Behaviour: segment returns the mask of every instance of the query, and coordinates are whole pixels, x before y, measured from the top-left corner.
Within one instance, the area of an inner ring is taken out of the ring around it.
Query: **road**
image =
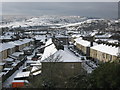
[[[91,60],[87,60],[86,58],[85,60],[82,60],[82,66],[84,68],[84,70],[86,70],[87,71],[87,73],[92,73],[93,70],[97,67],[96,64],[93,63]],[[74,49],[69,50],[72,53],[74,52],[74,54],[77,57],[81,60],[81,58],[80,58],[82,55],[78,54],[77,51]],[[67,47],[66,45],[65,47]],[[71,51],[71,50],[73,50]],[[93,68],[95,68],[93,69]],[[76,53],[75,53],[76,52]]]
[[[13,81],[15,76],[16,76],[17,73],[21,72],[23,67],[24,67],[25,64],[23,65],[19,68],[20,69],[16,71],[3,83],[3,87],[8,88],[10,88],[10,86],[12,82]]]
[[[25,63],[19,68],[20,69],[16,71],[3,83],[3,87],[8,88],[12,87],[11,86],[11,84],[17,74],[17,73],[22,72],[23,67],[24,68],[26,64]],[[35,54],[36,49],[35,49],[32,54],[33,55],[27,56],[28,59],[34,56]]]

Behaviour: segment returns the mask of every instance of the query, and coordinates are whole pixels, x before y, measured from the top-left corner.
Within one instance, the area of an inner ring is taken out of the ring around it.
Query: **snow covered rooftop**
[[[15,78],[28,77],[29,77],[30,71],[26,71],[28,72],[21,72],[17,73],[17,76],[16,74]]]
[[[0,72],[0,78],[7,73],[5,72]]]
[[[90,42],[82,39],[81,38],[77,38],[75,39],[76,43],[80,44],[84,46],[90,46]]]
[[[95,41],[100,41],[98,40],[105,41],[111,43],[118,43],[119,41],[118,40],[108,39],[95,39]]]
[[[80,37],[81,38],[77,38],[75,39],[76,43],[77,43],[81,45],[86,47],[90,47],[90,42],[86,40],[84,40]],[[97,45],[97,43],[93,42],[93,45]]]
[[[27,60],[26,63],[37,64],[38,62],[39,61]]]
[[[65,62],[82,62],[79,58],[74,55],[65,49],[66,50],[61,50],[57,51],[54,55],[54,57],[60,56],[60,61]]]
[[[52,43],[52,39],[50,39],[47,41],[45,46],[50,45],[50,46],[49,46],[45,48],[44,52],[41,59],[42,62],[45,62],[48,61],[47,59],[49,59],[50,56],[53,55],[53,58],[55,58],[58,57],[60,59],[59,62],[81,62],[81,60],[77,57],[74,55],[66,48],[64,50],[58,50],[56,49],[54,44],[51,44]],[[51,45],[50,44],[51,44]]]
[[[7,42],[14,45],[21,45],[27,43],[31,41],[33,41],[33,39],[22,39],[12,42]]]
[[[14,56],[19,57],[19,55],[24,54],[24,52],[16,52],[11,55]]]
[[[13,68],[5,68],[3,69],[8,71],[12,69]]]
[[[8,58],[3,60],[11,62],[15,59],[10,58]]]
[[[24,40],[19,40],[12,42],[4,43],[0,43],[0,52],[1,52],[10,48],[14,48],[16,44],[17,45],[21,45],[29,42],[33,40],[34,39],[22,39]]]
[[[6,64],[2,62],[1,63],[0,61],[0,66],[2,66]]]
[[[46,36],[44,35],[37,35],[33,37],[37,40],[40,40],[44,42],[45,42]]]
[[[11,36],[9,35],[5,35],[7,36],[0,36],[0,39],[11,39]]]
[[[81,38],[82,39],[81,35],[79,34],[77,35],[75,34],[70,37],[77,38]]]
[[[59,58],[58,62],[83,62],[81,60],[72,53],[66,48],[63,50],[58,50],[55,52],[51,52],[53,51],[49,50],[49,53],[53,53],[51,54],[49,54],[49,56],[43,59],[42,62],[49,62],[49,59],[50,55],[53,55],[53,59],[56,59],[58,57]],[[53,62],[54,62],[54,61],[53,60]]]
[[[117,56],[117,55],[119,51],[119,47],[114,47],[103,44],[99,44],[101,45],[98,45],[91,47],[92,49],[100,51],[100,52],[104,52],[104,53],[112,55]]]
[[[68,38],[68,36],[57,34],[59,35],[55,35],[56,38]]]
[[[18,64],[14,62],[12,65],[14,67]]]
[[[27,50],[32,49],[30,47],[27,47],[23,48],[23,50]]]
[[[5,50],[10,48],[14,48],[15,46],[15,45],[8,43],[0,43],[0,52],[1,52]]]
[[[38,63],[34,64],[29,64],[32,66],[41,66],[41,63],[36,62]]]
[[[95,31],[93,32],[91,32],[90,35],[93,36],[97,34],[99,32]]]
[[[41,73],[41,69],[40,71],[34,72],[33,75],[37,75]]]
[[[95,35],[95,38],[109,38],[113,35],[109,34],[106,34],[102,35]]]
[[[46,42],[45,46],[48,46],[48,47],[47,47],[44,49],[44,52],[42,56],[41,60],[44,60],[49,57],[50,55],[53,55],[57,50],[55,46],[53,43],[51,38]],[[51,44],[51,45],[50,45]],[[49,46],[48,45],[49,45]]]
[[[110,43],[118,43],[120,41],[116,40],[108,39],[107,41]]]
[[[37,71],[41,69],[41,67],[37,66],[33,66],[31,72]]]
[[[28,81],[26,80],[13,80],[12,83],[19,82],[24,82],[28,83]]]

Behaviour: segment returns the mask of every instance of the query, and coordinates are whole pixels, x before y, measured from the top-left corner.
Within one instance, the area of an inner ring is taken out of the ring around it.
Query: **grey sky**
[[[84,16],[98,17],[107,18],[117,18],[118,9],[117,4],[117,2],[95,2],[97,3],[93,2],[76,2],[72,3],[68,2],[67,3],[63,2],[65,3],[55,2],[23,2],[19,3],[12,2],[8,3],[2,3],[2,14],[11,15],[11,14],[14,15],[67,15]]]
[[[2,2],[118,2],[120,0],[2,0]]]

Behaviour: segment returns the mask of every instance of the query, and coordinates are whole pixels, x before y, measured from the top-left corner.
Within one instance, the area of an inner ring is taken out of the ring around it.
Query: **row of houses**
[[[18,71],[18,68],[22,66],[27,59],[26,53],[23,51],[29,50],[30,47],[32,49],[33,44],[34,46],[34,41],[33,39],[29,39],[25,38],[26,39],[21,39],[11,42],[4,43],[0,43],[0,78],[2,78],[2,82],[3,82],[9,78],[17,69]]]
[[[77,49],[81,52],[82,52],[82,54],[92,58],[93,60],[105,62],[117,60],[119,57],[118,58],[119,49],[120,47],[117,47],[109,45],[103,44],[99,44],[94,42],[86,41],[88,40],[83,40],[82,37],[79,37],[75,38],[71,38],[71,41]]]
[[[0,58],[1,60],[5,59],[10,55],[18,51],[20,51],[24,48],[28,46],[29,46],[34,43],[34,40],[32,39],[21,39],[16,41],[4,43],[0,43]]]
[[[119,47],[114,47],[116,46],[112,47],[114,46],[110,46],[103,44],[102,44],[95,46],[91,47],[90,53],[90,57],[94,57],[92,58],[99,60],[103,62],[113,61],[118,59],[119,58],[118,55],[119,51]]]

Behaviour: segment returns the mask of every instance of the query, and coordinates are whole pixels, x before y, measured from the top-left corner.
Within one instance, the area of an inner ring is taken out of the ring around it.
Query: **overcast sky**
[[[2,14],[5,15],[68,15],[73,16],[71,15],[80,16],[96,17],[107,18],[117,18],[118,9],[117,2],[83,2],[85,3],[81,2],[76,2],[72,3],[68,2],[64,3],[56,2],[15,2],[17,3],[13,2],[5,2],[0,6],[2,9]],[[11,0],[7,0],[9,1]]]
[[[0,0],[3,2],[118,2],[120,0]]]

